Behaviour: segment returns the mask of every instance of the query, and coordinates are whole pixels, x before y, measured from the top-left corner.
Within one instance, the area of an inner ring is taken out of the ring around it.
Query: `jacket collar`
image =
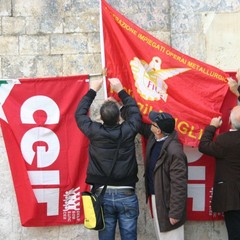
[[[164,162],[164,158],[161,157],[165,154],[166,154],[166,150],[168,146],[171,142],[173,140],[177,138],[177,133],[174,129],[174,132],[168,136],[163,144],[160,155],[160,157]],[[161,162],[157,163],[161,165],[162,163],[162,161],[159,161]]]

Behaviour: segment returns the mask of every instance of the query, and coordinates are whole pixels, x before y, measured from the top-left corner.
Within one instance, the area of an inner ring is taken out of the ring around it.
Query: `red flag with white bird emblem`
[[[169,112],[176,120],[176,130],[178,131],[180,139],[185,145],[193,146],[197,146],[204,128],[210,121],[212,117],[221,115],[220,110],[225,96],[228,90],[227,77],[226,73],[217,68],[197,60],[180,52],[155,38],[140,28],[118,12],[103,0],[102,3],[102,12],[105,66],[107,69],[107,77],[117,77],[121,80],[124,87],[136,100],[138,104],[145,121],[148,121],[148,113],[152,110]],[[113,94],[107,85],[109,95]]]
[[[222,115],[224,122],[220,131],[225,131],[229,127],[227,119],[229,115],[229,111],[236,103],[236,97],[229,91],[226,77],[230,74],[224,72],[217,68],[197,60],[180,52],[155,38],[137,26],[113,8],[103,0],[102,1],[102,25],[104,45],[103,56],[105,66],[107,69],[107,77],[117,77],[121,80],[123,85],[127,92],[135,98],[141,111],[144,121],[148,122],[148,115],[151,110],[170,112],[176,120],[176,129],[180,139],[184,145],[184,150],[187,154],[188,160],[189,177],[188,182],[188,205],[187,214],[189,220],[215,220],[222,219],[222,214],[217,214],[212,212],[211,208],[212,186],[215,167],[214,159],[200,153],[197,148],[200,139],[204,128],[210,123],[211,118]],[[116,97],[113,93],[107,84],[108,95]]]

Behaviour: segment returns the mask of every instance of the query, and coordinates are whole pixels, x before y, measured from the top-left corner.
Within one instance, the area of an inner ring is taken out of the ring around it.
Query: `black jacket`
[[[141,117],[139,109],[134,99],[127,94],[124,90],[120,91],[118,95],[124,104],[128,106],[129,115],[128,116],[123,123],[112,126],[108,126],[98,122],[92,121],[88,114],[89,109],[96,95],[96,92],[90,89],[80,102],[76,111],[75,116],[77,124],[80,129],[90,140],[89,149],[89,159],[86,182],[93,185],[96,184],[101,185],[105,184],[106,179],[106,175],[108,175],[117,149],[118,141],[121,141],[117,161],[112,174],[108,182],[108,185],[121,186],[134,186],[138,179],[137,175],[138,169],[135,152],[135,145],[134,140],[141,125]]]
[[[230,131],[220,134],[214,139],[216,131],[216,127],[209,125],[205,129],[200,141],[199,147],[199,151],[205,154],[215,157],[216,161],[216,170],[214,182],[212,202],[212,208],[213,212],[224,212],[232,210],[240,210],[240,130],[234,131]]]

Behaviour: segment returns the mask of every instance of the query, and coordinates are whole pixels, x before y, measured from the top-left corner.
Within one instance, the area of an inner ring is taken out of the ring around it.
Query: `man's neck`
[[[162,134],[156,136],[155,134],[155,140],[158,141],[162,141],[164,140],[169,136],[165,136]]]

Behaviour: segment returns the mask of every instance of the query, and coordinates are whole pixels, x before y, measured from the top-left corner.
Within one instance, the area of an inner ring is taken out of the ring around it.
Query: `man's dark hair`
[[[107,101],[103,103],[100,109],[100,112],[101,118],[104,123],[104,124],[112,126],[118,123],[119,119],[119,115],[120,115],[119,109],[116,103],[112,101]]]

